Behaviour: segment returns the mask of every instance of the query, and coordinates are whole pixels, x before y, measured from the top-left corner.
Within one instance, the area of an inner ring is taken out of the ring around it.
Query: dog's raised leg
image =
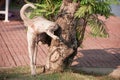
[[[55,35],[54,36],[54,32],[50,30],[47,30],[46,32],[50,37],[54,39],[54,40],[59,39],[59,37]]]
[[[30,61],[31,75],[35,75],[36,73],[36,56],[37,50],[36,37],[32,32],[27,31],[27,35],[28,45],[28,49]]]

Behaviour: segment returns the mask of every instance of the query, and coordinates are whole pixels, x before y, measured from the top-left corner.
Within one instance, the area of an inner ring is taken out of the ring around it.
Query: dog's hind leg
[[[29,32],[27,32],[27,36],[28,44],[28,49],[30,61],[31,75],[35,75],[36,73],[36,58],[37,48],[36,44],[37,46],[36,41],[36,37],[33,33]]]
[[[54,36],[54,32],[50,30],[47,30],[46,33],[52,38],[56,40],[57,39],[59,39],[59,37],[55,35]]]
[[[37,44],[38,45],[36,41],[35,44],[35,45],[33,57],[34,69],[35,75],[36,73],[36,64],[37,56],[36,58],[37,54],[37,50],[38,50]],[[36,36],[36,38],[37,38],[37,37]]]

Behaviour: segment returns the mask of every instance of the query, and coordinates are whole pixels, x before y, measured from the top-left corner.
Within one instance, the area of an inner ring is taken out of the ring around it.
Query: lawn
[[[79,71],[79,73],[75,73],[71,71],[73,70],[68,70],[64,72],[60,73],[46,74],[42,73],[44,74],[40,74],[41,68],[38,68],[37,71],[38,74],[35,76],[34,77],[30,75],[30,72],[29,67],[18,67],[14,68],[1,68],[0,71],[0,80],[120,80],[118,79],[114,79],[106,75],[95,74],[91,73],[93,74],[89,74],[82,72]]]

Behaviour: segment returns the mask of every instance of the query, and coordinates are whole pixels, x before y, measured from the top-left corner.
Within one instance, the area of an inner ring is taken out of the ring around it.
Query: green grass
[[[73,73],[73,72],[69,70],[62,73],[45,74],[40,74],[40,73],[42,69],[40,68],[37,69],[37,73],[39,73],[34,77],[30,75],[30,71],[28,67],[19,67],[15,68],[8,68],[10,69],[6,68],[8,69],[2,69],[4,68],[0,69],[0,80],[120,80],[118,79],[114,79],[105,75],[88,74],[84,73],[85,72]]]

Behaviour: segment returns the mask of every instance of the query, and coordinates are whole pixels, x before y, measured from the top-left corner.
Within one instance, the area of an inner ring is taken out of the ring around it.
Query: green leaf
[[[96,17],[92,17],[92,18],[88,20],[88,25],[89,25],[91,30],[91,34],[95,37],[99,36],[100,37],[108,37],[107,29],[106,26],[103,21],[99,19]]]
[[[52,19],[53,17],[54,16],[58,13],[61,3],[62,0],[46,0],[42,1],[39,1],[42,3],[35,3],[35,6],[38,8],[34,10],[31,14],[32,17],[37,16],[43,16],[49,19]]]

